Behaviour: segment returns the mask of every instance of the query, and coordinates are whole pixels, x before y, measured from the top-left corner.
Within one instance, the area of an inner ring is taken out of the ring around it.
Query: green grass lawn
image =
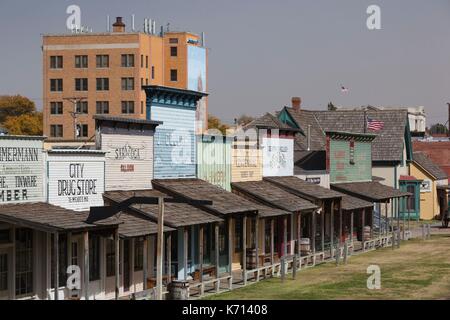
[[[288,300],[333,299],[440,299],[450,299],[450,234],[433,236],[430,241],[414,240],[403,242],[401,248],[394,250],[387,248],[352,257],[348,260],[348,264],[336,267],[335,263],[323,264],[314,268],[303,270],[297,274],[297,279],[293,280],[290,274],[283,284],[279,278],[272,278],[250,286],[222,294],[208,297],[207,299],[245,300],[251,299]],[[378,265],[381,270],[381,290],[368,290],[366,284],[369,276],[366,272],[369,265]]]

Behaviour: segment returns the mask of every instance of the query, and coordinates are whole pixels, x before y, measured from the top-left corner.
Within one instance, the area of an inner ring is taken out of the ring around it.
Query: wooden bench
[[[207,267],[203,267],[203,275],[207,275],[210,277],[215,277],[216,275],[216,267],[214,266],[205,266]],[[193,277],[194,281],[199,281],[200,279],[200,270],[198,269],[193,273]]]

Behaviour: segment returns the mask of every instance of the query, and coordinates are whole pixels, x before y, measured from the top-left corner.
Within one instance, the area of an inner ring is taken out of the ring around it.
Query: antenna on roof
[[[110,17],[111,16],[107,15],[107,32],[110,32]]]
[[[148,20],[146,17],[144,20],[144,33],[148,33]]]
[[[135,14],[132,14],[132,30],[134,33],[135,29]]]

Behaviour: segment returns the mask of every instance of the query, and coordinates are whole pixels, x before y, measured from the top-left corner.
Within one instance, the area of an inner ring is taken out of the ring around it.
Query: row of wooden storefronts
[[[281,258],[297,254],[305,257],[330,256],[347,241],[353,246],[364,247],[365,242],[392,231],[392,221],[379,215],[378,226],[373,213],[375,203],[383,203],[397,213],[394,200],[409,195],[374,181],[361,178],[360,171],[371,170],[369,148],[348,148],[348,144],[370,143],[372,136],[329,134],[333,150],[346,162],[350,152],[359,165],[346,167],[332,161],[327,167],[330,176],[344,168],[352,179],[342,179],[330,189],[294,176],[294,138],[298,131],[279,124],[259,127],[246,139],[222,137],[218,135],[195,136],[195,103],[205,95],[196,92],[150,86],[146,89],[148,120],[125,119],[105,116],[96,116],[95,148],[46,148],[43,137],[0,136],[1,191],[0,220],[0,299],[111,299],[129,296],[163,284],[166,291],[174,280],[187,281],[201,294],[207,281],[219,289],[225,281],[230,289],[235,281],[245,283],[252,272],[279,265]],[[163,224],[157,224],[163,211]],[[162,290],[157,290],[157,298],[163,294]]]

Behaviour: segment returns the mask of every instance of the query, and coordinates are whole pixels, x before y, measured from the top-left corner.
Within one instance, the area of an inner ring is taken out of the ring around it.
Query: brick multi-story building
[[[90,141],[95,134],[94,115],[99,114],[146,119],[146,97],[141,85],[158,85],[198,91],[207,91],[207,51],[198,35],[188,32],[162,32],[158,34],[154,32],[127,32],[121,17],[113,25],[113,31],[105,33],[75,33],[43,36],[43,68],[44,134],[49,137],[50,143]],[[205,100],[201,105],[197,119],[203,123],[207,123],[207,104]]]

